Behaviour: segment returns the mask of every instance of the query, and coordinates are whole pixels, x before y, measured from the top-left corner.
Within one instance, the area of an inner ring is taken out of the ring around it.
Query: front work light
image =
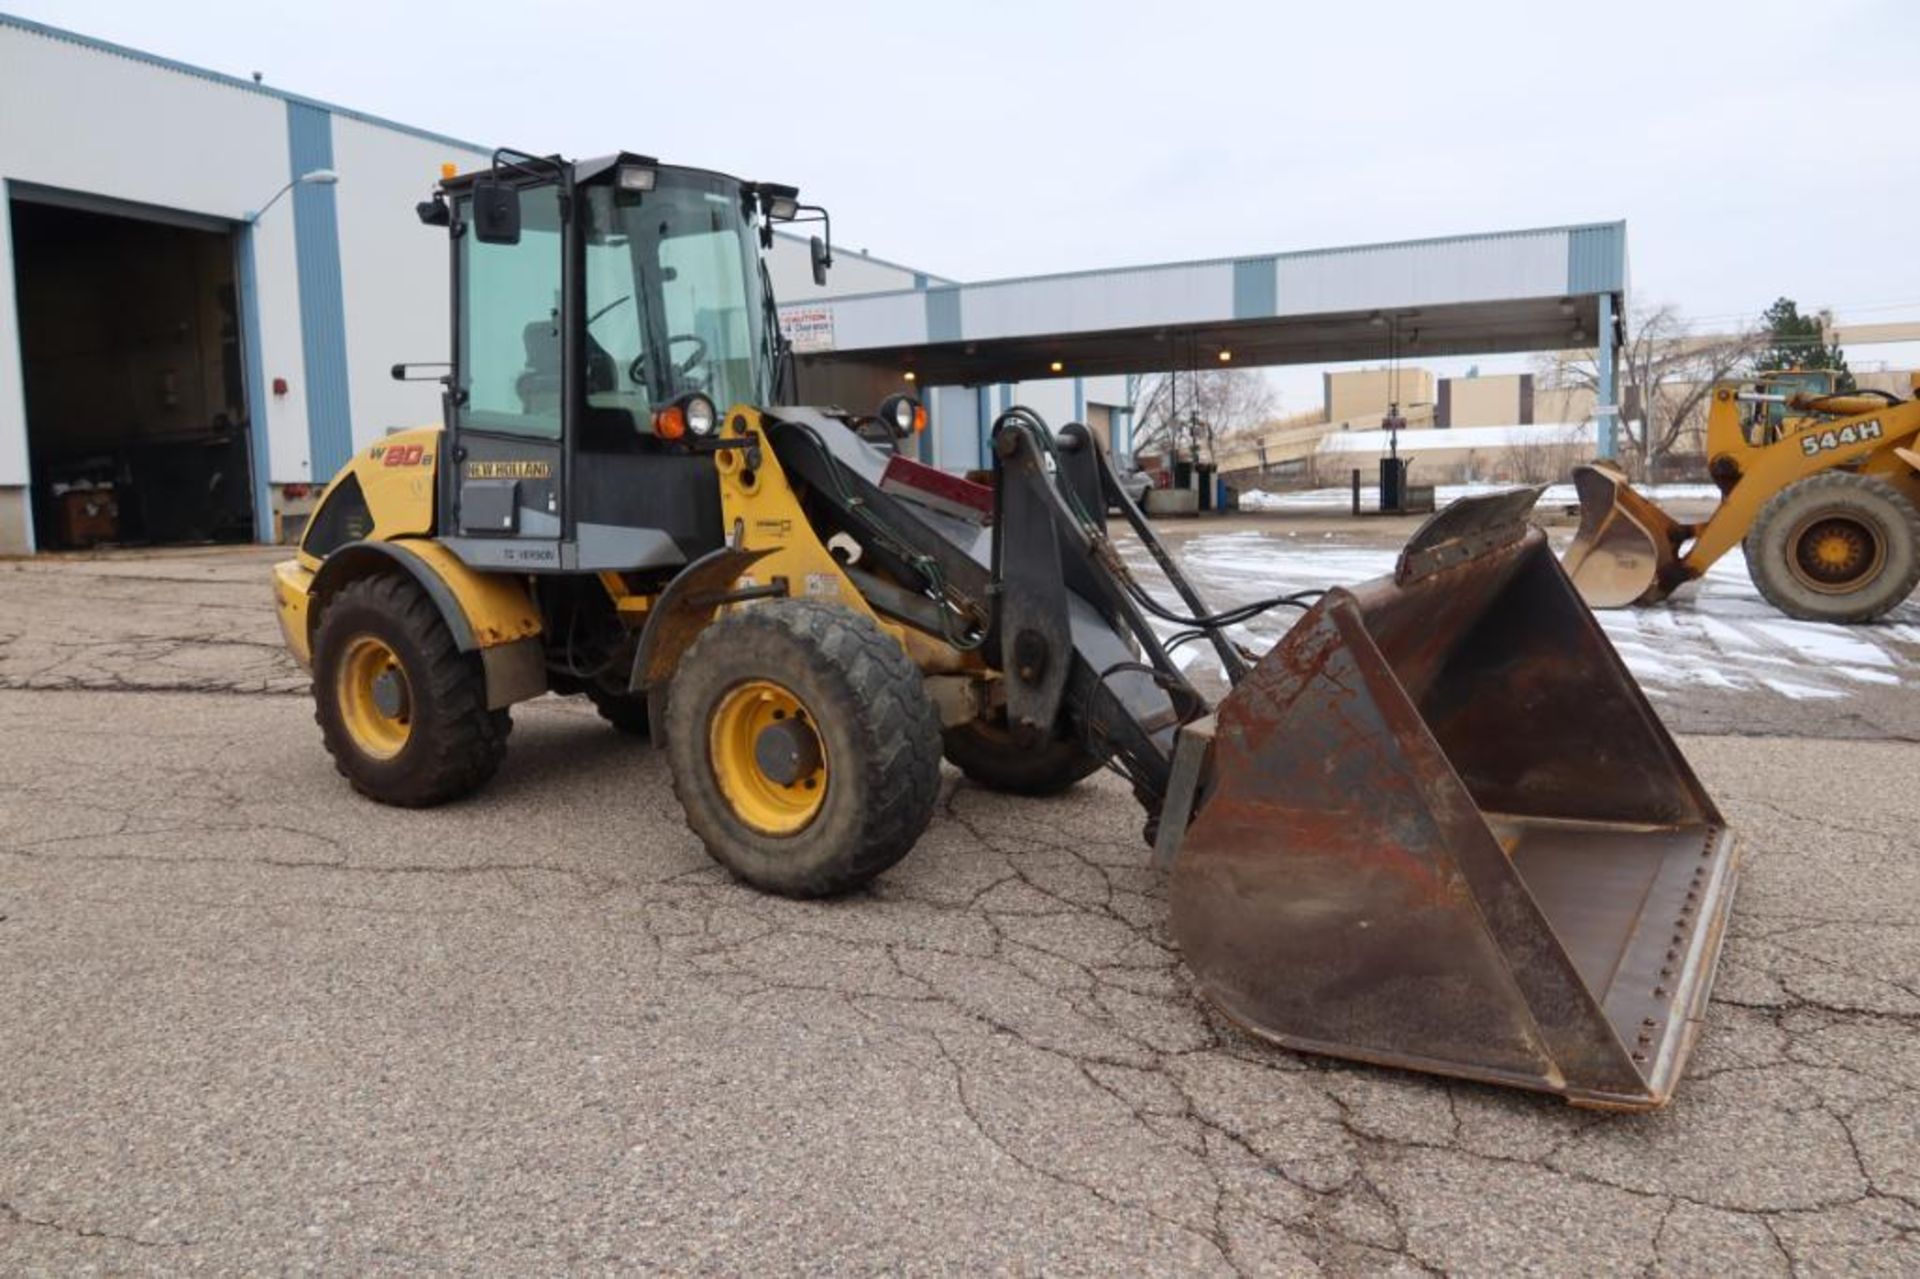
[[[768,218],[774,221],[790,221],[796,218],[800,210],[798,188],[770,183],[758,183],[755,188],[760,199],[762,208]]]
[[[712,401],[702,394],[694,393],[685,397],[681,402],[686,428],[693,436],[704,437],[712,435],[717,425],[717,411]]]
[[[903,439],[926,428],[927,420],[927,411],[914,396],[903,394],[896,394],[883,401],[877,416],[896,436]]]
[[[657,176],[657,169],[638,165],[621,165],[617,173],[617,182],[620,189],[625,191],[640,192],[652,191],[655,187]]]

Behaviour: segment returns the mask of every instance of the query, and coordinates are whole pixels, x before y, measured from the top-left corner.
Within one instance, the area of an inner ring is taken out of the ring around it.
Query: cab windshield
[[[1789,421],[1805,416],[1803,412],[1793,409],[1784,401],[1799,393],[1817,397],[1833,394],[1835,374],[1828,370],[1795,370],[1782,372],[1769,372],[1758,375],[1756,389],[1769,399],[1755,403],[1746,433],[1750,442],[1765,443],[1779,438]]]
[[[661,169],[654,190],[642,193],[595,185],[586,189],[585,246],[588,404],[627,409],[644,422],[649,411],[689,392],[702,392],[723,410],[736,403],[766,403],[770,396],[765,300],[752,225],[738,183],[717,176]]]

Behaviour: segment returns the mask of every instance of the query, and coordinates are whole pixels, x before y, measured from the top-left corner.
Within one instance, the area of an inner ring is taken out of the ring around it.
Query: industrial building
[[[281,538],[296,529],[315,491],[357,447],[393,428],[438,420],[439,386],[390,379],[393,363],[446,358],[448,254],[411,214],[445,163],[467,169],[488,163],[492,148],[0,14],[0,553],[92,545]],[[1053,420],[1082,419],[1123,449],[1131,438],[1129,377],[1172,367],[1378,360],[1390,346],[1407,358],[1597,345],[1610,358],[1626,289],[1625,225],[1597,224],[966,283],[837,247],[828,288],[812,285],[805,242],[778,236],[770,269],[807,401],[866,408],[891,390],[916,389],[932,411],[922,457],[955,471],[981,466],[991,419],[1008,404],[1025,402]]]
[[[279,538],[354,449],[392,428],[439,420],[439,386],[390,378],[394,362],[445,360],[448,349],[448,261],[443,234],[419,227],[412,212],[448,162],[466,170],[489,163],[491,148],[0,14],[0,429],[0,555],[112,542],[154,543]],[[842,251],[835,283],[864,290],[908,287],[937,278]],[[776,275],[791,297],[809,290],[806,243],[782,238],[775,252]]]

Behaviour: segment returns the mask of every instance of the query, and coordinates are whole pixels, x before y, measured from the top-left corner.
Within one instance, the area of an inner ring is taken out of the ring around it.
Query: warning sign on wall
[[[794,305],[780,308],[779,316],[782,331],[796,353],[824,352],[834,350],[833,309],[823,305]]]

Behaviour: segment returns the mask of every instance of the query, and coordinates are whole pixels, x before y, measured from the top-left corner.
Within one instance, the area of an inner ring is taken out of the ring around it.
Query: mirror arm
[[[819,221],[823,226],[826,255],[822,265],[829,267],[833,266],[832,239],[830,217],[826,207],[814,205],[799,205],[798,210],[802,213],[810,213],[818,216],[805,218],[797,217],[792,221],[801,222]]]

